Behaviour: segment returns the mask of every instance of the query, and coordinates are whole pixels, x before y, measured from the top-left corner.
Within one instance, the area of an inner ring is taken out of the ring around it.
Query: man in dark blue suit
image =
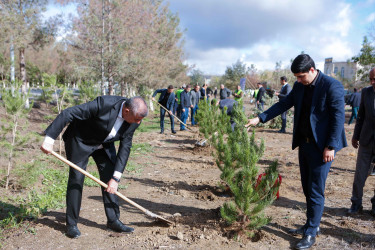
[[[115,193],[128,160],[130,153],[134,133],[140,124],[143,118],[147,116],[148,110],[146,103],[141,97],[134,97],[129,99],[118,96],[100,96],[90,102],[65,109],[56,118],[48,127],[45,131],[46,136],[41,148],[43,152],[48,154],[52,151],[54,142],[67,124],[68,126],[63,135],[67,159],[85,170],[90,156],[92,156],[98,167],[100,180],[108,184],[106,189],[102,188],[103,201],[107,218],[107,227],[115,231],[129,233],[134,231],[134,229],[125,225],[119,220],[120,214],[118,202]],[[78,238],[81,234],[77,226],[81,204],[84,179],[85,175],[70,167],[67,189],[66,200],[66,212],[67,236],[73,238]],[[121,141],[116,155],[115,141]]]
[[[167,89],[158,89],[153,93],[152,100],[156,101],[155,100],[154,97],[159,93],[160,93],[159,100],[158,98],[158,103],[164,107],[163,109],[161,106],[160,109],[160,124],[161,132],[159,133],[163,134],[164,132],[164,119],[166,110],[164,108],[166,108],[168,111],[171,123],[171,131],[174,135],[176,132],[174,129],[174,119],[173,114],[172,116],[175,100],[175,95],[173,91],[174,89],[173,85],[169,85]]]
[[[320,233],[319,227],[324,207],[324,196],[325,184],[328,173],[336,152],[347,145],[344,128],[345,116],[344,89],[341,83],[333,78],[325,75],[315,68],[315,63],[309,55],[305,54],[301,54],[295,58],[291,66],[291,70],[297,79],[290,94],[261,114],[256,118],[250,119],[246,126],[255,125],[260,122],[264,123],[279,115],[294,106],[294,120],[292,150],[299,146],[298,153],[302,186],[304,194],[306,198],[307,212],[307,219],[305,224],[300,228],[288,231],[294,235],[303,235],[302,240],[297,243],[296,249],[306,249],[311,247],[315,242],[316,235]]]

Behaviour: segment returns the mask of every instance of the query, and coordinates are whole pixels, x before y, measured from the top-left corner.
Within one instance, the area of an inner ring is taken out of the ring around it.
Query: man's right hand
[[[48,154],[52,153],[50,152],[53,151],[53,144],[48,143],[44,142],[43,142],[42,146],[40,148],[44,153]]]
[[[250,127],[250,126],[254,126],[258,124],[260,121],[259,117],[255,117],[257,118],[249,119],[247,125],[246,123],[245,127],[248,128],[249,131]]]
[[[185,109],[182,109],[182,112],[185,112]]]
[[[155,99],[156,98],[152,97],[152,101],[155,101]]]
[[[353,139],[352,140],[352,146],[357,149],[359,145],[359,140]]]

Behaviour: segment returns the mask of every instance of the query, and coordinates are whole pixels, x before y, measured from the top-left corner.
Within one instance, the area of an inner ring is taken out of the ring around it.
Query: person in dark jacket
[[[293,235],[301,235],[302,239],[296,244],[295,249],[307,249],[313,246],[316,239],[316,235],[320,233],[320,225],[324,207],[326,180],[332,163],[338,151],[347,146],[344,126],[345,120],[345,112],[344,89],[342,83],[316,69],[313,59],[308,54],[301,54],[294,59],[291,66],[291,70],[297,79],[291,92],[282,100],[273,105],[267,110],[260,114],[256,118],[250,119],[246,127],[256,125],[260,122],[264,123],[272,119],[291,108],[294,107],[294,123],[293,132],[292,149],[298,148],[299,166],[302,186],[306,201],[306,222],[302,227],[290,230],[289,233]]]
[[[164,132],[164,121],[166,110],[164,109],[165,107],[168,111],[169,115],[171,124],[171,131],[174,135],[176,132],[174,129],[174,118],[172,114],[174,108],[175,100],[175,95],[173,91],[174,89],[173,85],[169,85],[167,89],[156,89],[152,96],[152,100],[155,101],[154,97],[159,93],[160,93],[158,103],[164,107],[164,108],[160,107],[160,126],[161,132],[159,133],[163,134]]]
[[[220,94],[220,100],[222,100],[230,97],[231,96],[231,92],[227,87],[226,89],[222,83],[220,86],[220,91],[219,96]]]
[[[182,131],[186,130],[186,129],[185,125],[188,117],[190,107],[191,108],[193,108],[193,105],[191,104],[190,91],[191,90],[190,85],[186,85],[186,87],[184,91],[180,93],[181,102],[181,106],[182,110],[181,115],[181,119],[183,123],[180,123],[180,131]]]
[[[375,109],[374,105],[375,93],[375,67],[369,71],[369,77],[371,86],[362,89],[361,94],[361,99],[358,113],[358,117],[356,122],[352,139],[352,146],[357,149],[358,147],[358,152],[355,173],[353,182],[352,195],[351,200],[352,204],[347,213],[351,215],[357,214],[363,210],[362,202],[363,196],[363,190],[367,177],[372,174],[373,163],[375,156]],[[375,217],[375,195],[371,198],[372,208],[370,213]]]
[[[232,99],[227,99],[220,100],[218,104],[220,109],[220,110],[224,111],[225,106],[227,109],[226,113],[231,117],[230,121],[232,130],[233,132],[236,125],[235,121],[234,123],[233,114],[233,108],[238,105],[238,102]]]
[[[292,88],[291,87],[287,82],[287,78],[285,76],[281,76],[283,77],[280,77],[280,82],[282,86],[281,90],[280,91],[275,93],[278,97],[280,101],[286,97],[291,91]],[[282,133],[286,133],[286,132],[287,112],[288,111],[281,113],[282,124],[282,128],[277,132]]]
[[[266,91],[264,87],[263,88],[263,84],[264,83],[260,82],[256,85],[258,85],[258,91],[256,99],[257,107],[260,111],[263,111],[264,109],[264,98],[265,98],[264,96]]]
[[[350,118],[348,122],[348,125],[350,125],[355,118],[357,121],[357,115],[359,108],[361,100],[361,93],[357,92],[357,90],[358,89],[354,88],[354,93],[351,94],[348,104],[352,107],[352,113]]]
[[[85,170],[91,155],[97,165],[101,181],[108,184],[107,188],[101,188],[106,217],[107,217],[107,227],[115,231],[129,233],[134,231],[134,229],[125,225],[119,220],[120,216],[120,211],[116,194],[121,176],[127,163],[132,145],[132,141],[135,130],[138,128],[143,118],[147,116],[148,110],[146,103],[142,97],[133,97],[129,99],[119,96],[99,96],[95,100],[63,110],[49,126],[45,131],[45,138],[41,148],[44,153],[49,154],[53,149],[54,142],[59,135],[63,130],[65,126],[68,126],[63,135],[66,155],[67,159]],[[81,234],[77,226],[81,204],[83,186],[85,175],[71,167],[67,186],[66,203],[66,218],[67,230],[66,235],[71,238],[78,238]],[[116,154],[115,141],[121,141]]]

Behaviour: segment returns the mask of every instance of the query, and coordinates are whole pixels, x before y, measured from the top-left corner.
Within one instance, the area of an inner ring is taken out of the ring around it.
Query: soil
[[[152,212],[170,220],[174,223],[169,226],[155,221],[144,213],[120,199],[121,213],[121,220],[126,224],[135,228],[135,232],[131,234],[123,234],[112,232],[106,228],[106,221],[99,187],[84,187],[82,207],[78,226],[82,234],[78,239],[71,239],[65,236],[65,209],[50,210],[41,218],[22,227],[5,232],[2,244],[4,249],[106,249],[110,248],[125,249],[291,249],[301,237],[293,237],[287,233],[288,229],[304,225],[306,208],[299,176],[298,150],[291,150],[292,133],[289,127],[286,134],[279,134],[274,130],[260,128],[256,129],[256,137],[265,141],[265,153],[258,165],[261,170],[274,160],[278,160],[282,183],[280,187],[280,197],[265,212],[272,217],[271,223],[264,227],[251,239],[242,234],[236,236],[227,228],[220,217],[219,208],[226,201],[231,199],[230,195],[219,188],[220,180],[220,171],[216,166],[209,147],[199,147],[194,144],[198,139],[198,127],[192,127],[192,131],[179,131],[174,135],[167,129],[164,135],[158,131],[139,133],[133,138],[133,143],[149,143],[152,147],[152,151],[144,154],[134,154],[130,160],[137,164],[138,171],[126,173],[121,183],[128,185],[127,189],[119,191],[124,195]],[[313,249],[375,249],[374,218],[370,214],[371,200],[375,187],[374,177],[370,177],[365,186],[363,202],[364,212],[355,216],[347,216],[346,212],[349,207],[357,153],[351,145],[337,153],[326,183],[326,197],[325,208],[321,224],[321,233]],[[48,124],[43,117],[50,112],[42,105],[42,109],[33,109],[30,117],[31,129],[41,132],[40,126]],[[354,125],[349,126],[345,125],[348,143],[350,143]],[[29,154],[41,154],[36,144]],[[89,166],[88,170],[93,170],[96,166]],[[158,117],[154,116],[154,121],[158,123]],[[347,119],[350,114],[348,110]]]

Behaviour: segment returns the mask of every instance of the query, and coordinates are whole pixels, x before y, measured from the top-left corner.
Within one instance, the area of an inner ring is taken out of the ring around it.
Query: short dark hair
[[[169,89],[173,89],[174,88],[173,85],[169,85],[168,88]]]
[[[280,80],[287,82],[287,77],[286,76],[282,76],[281,78],[280,76]]]
[[[128,107],[134,115],[138,115],[142,117],[146,117],[148,114],[148,108],[146,103],[144,99],[140,96],[134,96],[136,97],[132,97],[126,100],[124,105],[127,109]]]
[[[292,73],[296,74],[297,73],[304,73],[308,72],[311,68],[312,66],[315,70],[315,64],[312,58],[307,54],[300,54],[294,59],[292,63],[291,68]]]
[[[357,92],[357,88],[354,88],[353,91],[356,92]]]
[[[186,88],[190,88],[192,87],[188,84],[187,86],[186,84]]]

